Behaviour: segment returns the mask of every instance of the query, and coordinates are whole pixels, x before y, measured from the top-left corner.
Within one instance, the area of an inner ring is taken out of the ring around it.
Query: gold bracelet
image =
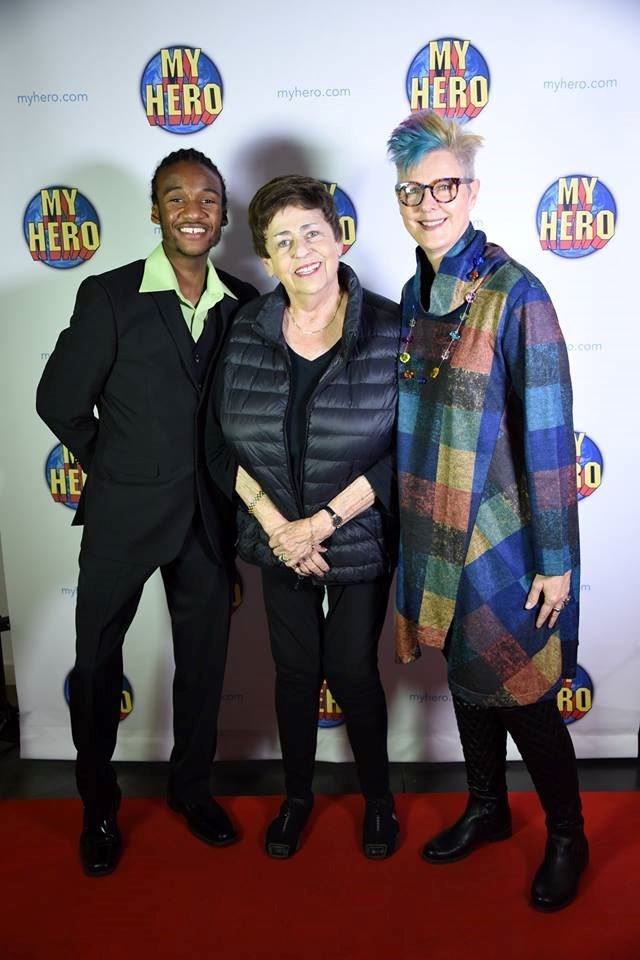
[[[253,497],[247,505],[247,510],[249,514],[253,515],[256,506],[260,500],[265,494],[264,489],[259,489],[255,496]]]

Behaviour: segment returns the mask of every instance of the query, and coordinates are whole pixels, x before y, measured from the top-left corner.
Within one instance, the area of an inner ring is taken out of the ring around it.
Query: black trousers
[[[328,613],[323,612],[324,587],[305,579],[299,581],[287,568],[263,569],[263,592],[276,671],[276,709],[285,776],[285,790],[289,797],[308,798],[311,793],[317,739],[319,692],[324,678],[343,712],[362,791],[369,800],[383,797],[389,793],[386,702],[378,671],[377,646],[385,617],[390,583],[387,579],[358,584],[326,585]]]
[[[160,567],[171,621],[175,664],[173,687],[173,722],[174,744],[170,759],[169,791],[181,800],[196,801],[209,796],[210,769],[216,747],[218,713],[227,651],[231,593],[229,573],[213,557],[200,517],[196,515],[178,555],[170,562]],[[78,790],[88,811],[98,814],[112,804],[116,793],[116,776],[110,762],[116,743],[120,711],[123,670],[122,649],[125,635],[135,615],[144,585],[157,567],[105,559],[81,550],[76,612],[76,659],[70,680],[70,706],[72,733],[77,752],[76,775]]]

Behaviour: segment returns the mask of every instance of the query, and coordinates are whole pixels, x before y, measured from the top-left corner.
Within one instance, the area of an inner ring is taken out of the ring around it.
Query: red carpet
[[[591,863],[584,876],[579,899],[566,910],[550,915],[539,915],[526,904],[529,885],[544,848],[543,817],[533,794],[511,794],[515,830],[513,839],[481,849],[466,861],[448,866],[429,866],[418,857],[423,841],[458,814],[464,802],[462,795],[402,795],[396,802],[403,829],[402,846],[392,860],[367,862],[358,850],[361,802],[356,796],[319,798],[303,849],[290,861],[272,861],[262,853],[261,834],[280,804],[277,797],[233,798],[226,804],[243,830],[243,841],[229,848],[211,849],[196,840],[160,800],[125,799],[120,817],[126,848],[119,870],[110,877],[94,880],[82,876],[76,852],[81,806],[76,800],[5,801],[0,806],[0,960],[189,960],[269,958],[282,960],[562,960],[640,960],[640,793],[585,793],[585,815],[591,846]]]

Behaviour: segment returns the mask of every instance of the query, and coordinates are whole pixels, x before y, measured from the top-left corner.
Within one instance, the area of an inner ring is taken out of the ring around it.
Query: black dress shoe
[[[449,863],[457,861],[467,856],[482,843],[504,840],[512,835],[511,815],[506,798],[484,799],[471,795],[464,814],[455,824],[438,834],[425,845],[422,854],[423,858],[432,863]]]
[[[366,800],[365,813],[363,825],[362,845],[364,854],[368,859],[384,859],[390,857],[395,851],[399,830],[399,824],[395,812],[393,798],[388,797],[383,799],[373,800]]]
[[[122,852],[122,838],[117,824],[116,813],[119,802],[119,796],[117,802],[109,813],[105,815],[91,816],[85,812],[82,832],[80,838],[80,856],[85,875],[93,877],[105,876],[112,873],[118,865]]]
[[[265,850],[271,858],[284,859],[291,857],[299,848],[301,835],[313,808],[313,799],[288,798],[282,803],[278,816],[270,823],[265,836]]]
[[[572,836],[550,833],[547,841],[544,860],[536,874],[532,885],[531,896],[532,905],[537,909],[546,912],[550,912],[562,909],[572,902],[577,895],[580,876],[588,864],[588,844],[583,831],[579,829]]]
[[[196,802],[182,801],[171,795],[167,799],[169,807],[175,812],[183,815],[192,834],[200,840],[208,844],[221,847],[229,845],[239,840],[239,835],[224,809],[212,797]]]

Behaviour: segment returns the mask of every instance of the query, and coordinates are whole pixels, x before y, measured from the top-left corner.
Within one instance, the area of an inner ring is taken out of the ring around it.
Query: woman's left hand
[[[525,609],[532,610],[543,597],[536,621],[536,627],[541,628],[546,622],[549,628],[553,628],[560,614],[570,599],[571,570],[561,575],[547,576],[536,573],[525,604]]]
[[[276,556],[285,564],[292,567],[296,565],[316,551],[323,552],[327,549],[311,541],[312,528],[309,518],[288,522],[275,529],[270,536],[269,545]]]

